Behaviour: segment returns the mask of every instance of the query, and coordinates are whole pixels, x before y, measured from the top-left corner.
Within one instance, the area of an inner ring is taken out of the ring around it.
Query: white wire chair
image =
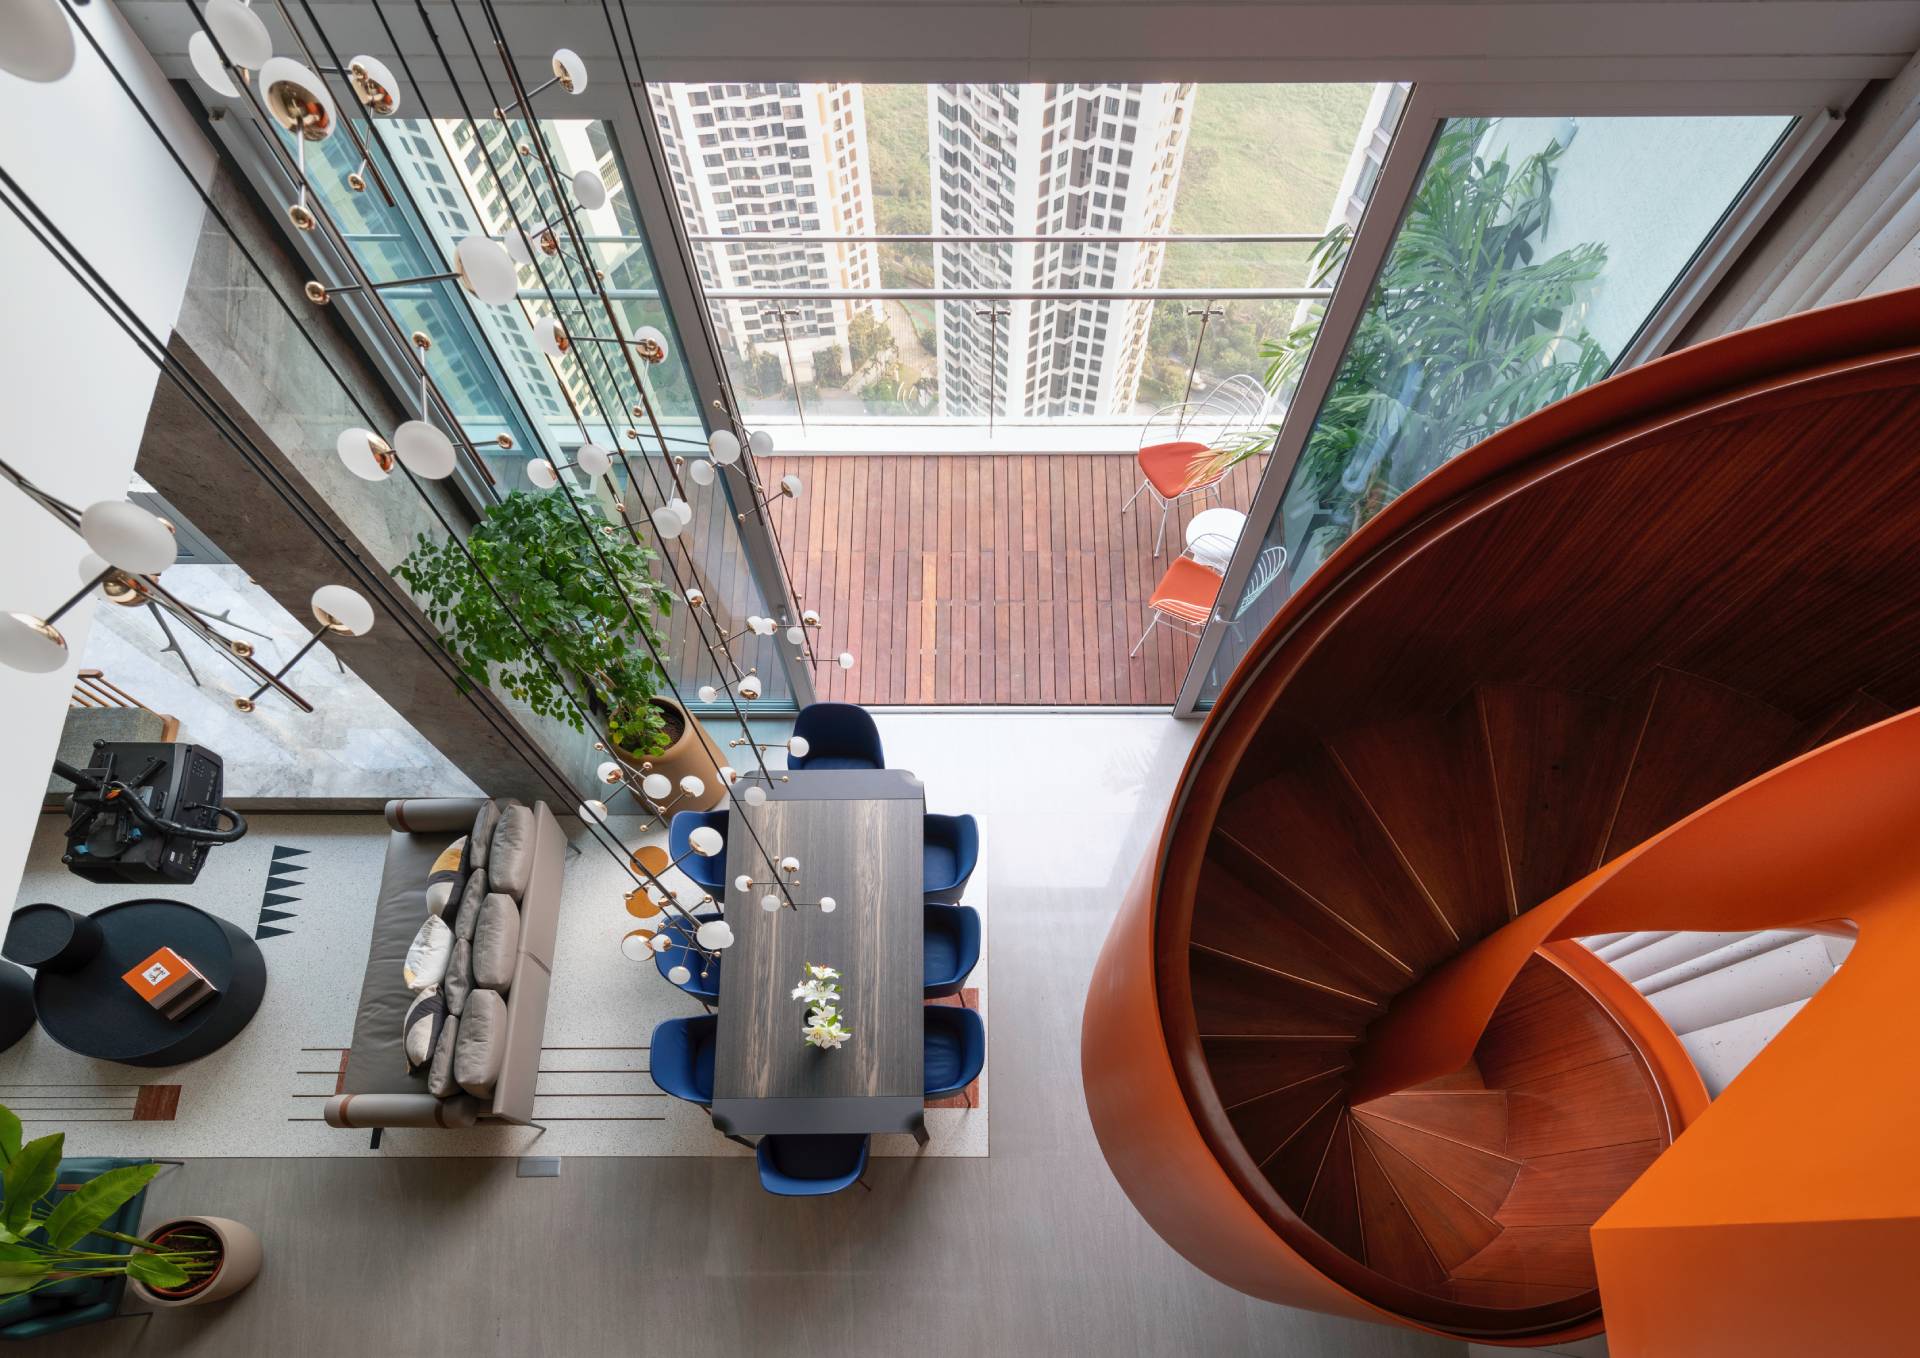
[[[1209,452],[1221,449],[1234,439],[1252,433],[1268,421],[1275,400],[1258,378],[1240,373],[1221,382],[1202,398],[1166,406],[1154,412],[1143,427],[1136,459],[1144,480],[1121,509],[1127,514],[1143,493],[1151,493],[1162,512],[1153,555],[1160,556],[1172,506],[1179,501],[1215,490],[1230,468],[1218,465],[1194,471]]]

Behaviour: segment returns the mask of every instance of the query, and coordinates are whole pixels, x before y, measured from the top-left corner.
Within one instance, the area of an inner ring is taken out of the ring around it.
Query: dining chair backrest
[[[986,1037],[983,1019],[974,1010],[952,1005],[930,1004],[924,1006],[923,1047],[924,1095],[929,1098],[960,1092],[978,1078],[984,1068],[986,1053]]]
[[[714,1083],[714,1050],[717,1034],[717,1017],[701,1017],[667,1019],[654,1027],[649,1045],[649,1073],[658,1087],[669,1096],[704,1105],[712,1104]]]
[[[923,834],[923,886],[925,899],[950,903],[958,901],[978,861],[979,839],[977,823],[971,815],[952,816],[934,813],[925,813]]]
[[[870,1138],[867,1134],[769,1134],[761,1137],[755,1147],[761,1185],[769,1192],[783,1196],[822,1196],[843,1190],[861,1179],[869,1160]]]
[[[879,733],[873,718],[864,708],[854,704],[831,702],[816,702],[803,707],[796,717],[793,734],[805,738],[810,747],[804,756],[788,756],[788,767],[834,769],[885,768],[885,758]]]
[[[729,812],[725,808],[710,811],[683,811],[675,813],[670,822],[668,851],[670,858],[678,862],[680,870],[691,880],[710,891],[724,888],[726,880],[726,849],[710,859],[691,852],[691,833],[702,826],[711,826],[726,838],[730,824]]]
[[[718,955],[710,958],[694,948],[692,934],[696,925],[677,915],[670,915],[659,931],[672,939],[672,946],[654,955],[657,970],[662,978],[703,1002],[712,1003],[718,999],[722,959]],[[670,973],[675,966],[686,966],[690,978],[684,983],[673,983]],[[695,915],[695,921],[700,924],[720,919],[721,913],[714,911]]]

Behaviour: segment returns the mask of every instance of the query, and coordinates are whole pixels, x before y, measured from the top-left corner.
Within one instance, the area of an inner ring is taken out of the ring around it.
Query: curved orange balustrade
[[[1920,1118],[1920,1005],[1912,1001],[1920,955],[1920,710],[1792,757],[1701,807],[1727,780],[1635,833],[1659,830],[1549,895],[1566,874],[1511,905],[1518,915],[1401,989],[1366,1029],[1347,1097],[1354,1104],[1461,1070],[1527,959],[1544,954],[1606,1007],[1640,1050],[1675,1130],[1686,1129],[1590,1230],[1615,1354],[1902,1353],[1900,1270],[1920,1255],[1920,1178],[1909,1143]],[[1723,431],[1777,428],[1801,466],[1818,464],[1810,412],[1838,408],[1833,434],[1866,453],[1860,430],[1898,431],[1920,400],[1920,289],[1807,313],[1678,353],[1575,395],[1471,449],[1388,505],[1299,587],[1258,639],[1199,734],[1158,842],[1123,901],[1095,970],[1083,1021],[1082,1070],[1093,1126],[1118,1181],[1161,1236],[1195,1264],[1241,1291],[1276,1302],[1502,1343],[1544,1343],[1594,1332],[1597,1314],[1538,1307],[1526,1334],[1452,1325],[1318,1238],[1264,1182],[1230,1126],[1195,1025],[1190,955],[1195,908],[1221,809],[1304,722],[1353,721],[1326,655],[1355,658],[1353,620],[1382,598],[1418,598],[1440,544],[1469,537],[1489,514],[1605,458],[1622,464],[1679,436],[1710,450]],[[1572,937],[1629,930],[1811,928],[1839,920],[1858,926],[1858,947],[1836,976],[1711,1107],[1678,1041],[1644,1002]],[[1869,544],[1847,562],[1898,561],[1900,569],[1870,583],[1880,610],[1847,611],[1849,660],[1860,673],[1894,673],[1914,644],[1905,631],[1869,670],[1861,644],[1914,573],[1904,525],[1920,506],[1908,481],[1886,478],[1898,508],[1849,523]],[[1808,620],[1761,631],[1744,652],[1723,638],[1714,683],[1744,663],[1787,696],[1817,689],[1777,643]],[[1828,620],[1853,579],[1837,572],[1818,589],[1781,598],[1780,617]],[[1559,654],[1540,669],[1575,691],[1580,658]],[[1701,483],[1740,493],[1721,467],[1703,466]],[[1577,639],[1604,657],[1610,634],[1593,628]],[[1549,683],[1496,668],[1489,682]],[[1904,680],[1881,713],[1912,704]],[[1818,730],[1811,701],[1790,715]]]

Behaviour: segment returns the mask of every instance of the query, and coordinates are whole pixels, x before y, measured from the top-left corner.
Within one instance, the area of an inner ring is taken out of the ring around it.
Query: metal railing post
[[[1188,318],[1199,316],[1200,326],[1188,372],[1182,400],[1180,419],[1175,433],[1183,433],[1187,423],[1189,407],[1198,363],[1204,344],[1210,319],[1215,316],[1225,316],[1224,308],[1216,308],[1210,298],[1199,310],[1190,308],[1185,311]]]
[[[801,430],[806,431],[806,417],[797,369],[792,349],[788,318],[798,318],[802,313],[796,309],[789,309],[782,303],[776,303],[771,312],[778,322],[787,361],[788,376],[792,386]]]

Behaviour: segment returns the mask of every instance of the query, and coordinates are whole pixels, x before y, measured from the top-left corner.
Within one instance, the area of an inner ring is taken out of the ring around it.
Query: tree
[[[842,360],[842,352],[838,345],[831,345],[816,351],[813,357],[812,364],[815,384],[820,387],[839,388],[845,385],[846,375]]]
[[[876,358],[895,350],[895,343],[890,329],[884,320],[864,311],[855,313],[849,327],[849,346],[853,370],[858,373]]]
[[[748,373],[747,384],[753,395],[760,397],[774,397],[784,394],[787,389],[786,377],[779,357],[776,353],[763,351],[750,346],[747,356]]]
[[[1549,226],[1556,164],[1565,148],[1555,141],[1513,166],[1504,152],[1488,160],[1478,153],[1487,121],[1462,118],[1442,133],[1306,442],[1292,494],[1304,487],[1320,505],[1319,521],[1343,538],[1413,482],[1483,438],[1604,376],[1611,358],[1580,321],[1591,288],[1606,266],[1604,245],[1581,243],[1536,261],[1537,245]],[[1266,346],[1268,387],[1278,391],[1297,382],[1321,320],[1318,308],[1283,338]],[[1313,282],[1323,287],[1336,277],[1352,242],[1344,223],[1324,237],[1312,254]],[[1218,454],[1230,464],[1271,446],[1271,428]]]

